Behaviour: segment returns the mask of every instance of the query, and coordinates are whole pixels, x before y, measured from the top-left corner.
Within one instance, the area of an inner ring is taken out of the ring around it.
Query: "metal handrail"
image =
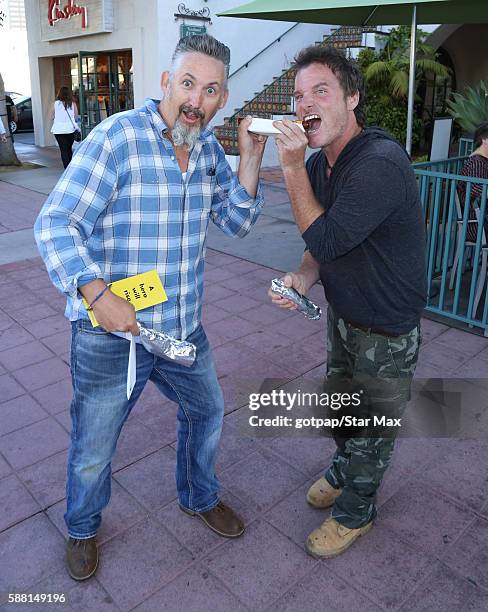
[[[421,176],[428,176],[432,178],[436,178],[452,180],[461,181],[461,180],[468,183],[473,183],[485,185],[488,185],[488,179],[484,178],[465,175],[458,174],[449,172],[435,171],[430,171],[430,170],[415,168],[414,166],[414,171],[416,175]]]
[[[451,157],[443,159],[437,160],[433,160],[420,162],[416,162],[412,164],[414,168],[423,168],[429,166],[436,165],[465,159],[469,156],[465,155],[458,155],[460,156]]]
[[[297,22],[273,41],[264,48],[249,60],[229,75],[229,79],[236,75],[240,71],[245,68],[247,68],[249,64],[262,54],[273,45],[278,42],[280,42],[282,38],[299,25],[302,22]]]

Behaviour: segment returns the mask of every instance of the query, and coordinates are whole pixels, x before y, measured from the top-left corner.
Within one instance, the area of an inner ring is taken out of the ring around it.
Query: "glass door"
[[[78,64],[80,87],[80,105],[81,127],[83,137],[87,135],[93,128],[93,127],[112,114],[112,87],[113,77],[111,71],[111,66],[110,55],[106,53],[79,52],[78,60]]]
[[[114,113],[119,112],[133,108],[133,91],[132,54],[131,50],[111,52],[111,74],[113,79],[112,84],[112,108]]]
[[[122,50],[113,52],[79,52],[78,63],[79,107],[81,119],[81,127],[83,136],[89,133],[93,127],[112,114],[133,108],[133,87],[132,50]]]

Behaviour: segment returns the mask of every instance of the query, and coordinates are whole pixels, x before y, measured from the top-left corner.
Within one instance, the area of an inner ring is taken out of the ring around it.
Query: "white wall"
[[[31,91],[28,54],[27,37],[25,26],[25,21],[22,16],[23,10],[23,0],[0,0],[0,12],[3,16],[0,27],[0,71],[3,77],[6,91],[13,91],[25,95],[30,95]]]
[[[2,29],[0,32],[0,73],[2,74],[6,91],[14,91],[24,95],[31,95],[31,82],[29,68],[29,63],[27,37],[27,32],[19,30],[7,31]]]
[[[242,0],[213,0],[209,3],[202,0],[188,0],[184,3],[190,9],[196,11],[206,7],[210,10],[211,24],[206,23],[208,33],[228,45],[231,49],[231,64],[230,71],[233,72],[260,50],[270,43],[293,24],[289,22],[275,22],[263,20],[254,20],[217,17],[217,13],[242,4]],[[166,0],[158,0],[159,10],[159,34],[160,66],[162,71],[169,66],[171,56],[179,38],[181,19],[175,20],[174,14],[177,10],[177,2],[171,3]],[[186,24],[203,25],[203,22],[185,18]]]

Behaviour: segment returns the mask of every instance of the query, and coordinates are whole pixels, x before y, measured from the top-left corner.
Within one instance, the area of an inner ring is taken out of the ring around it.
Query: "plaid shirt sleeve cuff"
[[[246,189],[239,181],[238,177],[235,176],[232,181],[231,189],[229,193],[229,198],[233,205],[241,208],[260,209],[264,203],[263,189],[259,181],[258,183],[256,196],[253,199],[249,194]]]
[[[103,278],[101,271],[97,265],[93,264],[86,269],[81,271],[73,276],[68,283],[65,290],[65,293],[74,298],[79,298],[78,289],[81,287],[99,278]]]

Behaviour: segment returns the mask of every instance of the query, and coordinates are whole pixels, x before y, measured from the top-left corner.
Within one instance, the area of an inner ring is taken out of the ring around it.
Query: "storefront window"
[[[93,127],[112,114],[133,108],[132,57],[132,50],[120,50],[122,51],[93,53],[85,52],[80,52],[78,56],[53,58],[55,78],[55,87],[56,93],[61,86],[68,86],[72,89],[74,99],[80,111],[82,132],[86,135]]]

